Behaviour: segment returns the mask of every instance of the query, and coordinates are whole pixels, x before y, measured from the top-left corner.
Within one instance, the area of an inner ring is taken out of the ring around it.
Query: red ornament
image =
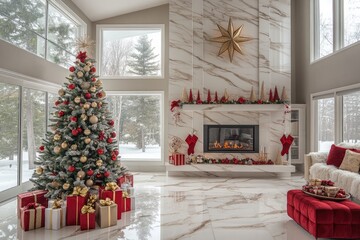
[[[113,120],[109,120],[108,123],[111,127],[112,126],[114,125],[114,121]]]
[[[105,171],[107,172],[104,172],[104,177],[109,177],[110,176],[110,172],[109,171]]]
[[[106,138],[105,137],[101,135],[99,135],[99,140],[102,141]]]
[[[113,161],[117,160],[117,156],[116,155],[112,155],[111,158]]]
[[[242,104],[246,102],[245,98],[241,97],[238,99],[238,103]]]
[[[56,102],[55,100],[55,106],[58,106],[60,103],[61,102],[57,100]]]
[[[92,97],[90,93],[86,93],[84,97],[87,99],[90,99]]]
[[[83,63],[84,63],[86,58],[87,58],[87,56],[86,52],[82,52],[80,51],[76,57],[78,59]]]
[[[115,150],[111,153],[117,156],[119,155],[119,151],[117,150]]]
[[[69,69],[70,72],[74,72],[75,71],[75,67],[73,66],[72,65]]]
[[[218,99],[218,95],[216,90],[215,93],[215,98],[214,100],[217,104],[219,100]]]
[[[65,113],[63,111],[59,111],[58,114],[59,118],[60,117],[64,116]]]
[[[43,145],[39,147],[39,149],[41,152],[44,151],[45,147]]]
[[[109,135],[113,138],[117,137],[116,136],[116,132],[113,132]]]
[[[100,148],[100,149],[97,150],[98,155],[100,155],[104,154],[104,150]]]
[[[94,173],[95,172],[91,169],[90,169],[86,172],[88,176],[92,176]]]
[[[207,97],[207,103],[210,103],[211,101],[211,95],[210,90],[208,90]]]
[[[91,79],[93,83],[94,82],[97,80],[97,79],[95,77]]]
[[[75,167],[73,166],[69,166],[68,169],[69,172],[74,172],[75,171]]]
[[[97,178],[101,178],[103,176],[99,173],[97,174],[96,175]]]
[[[78,118],[77,120],[77,117],[73,116],[69,119],[73,122],[77,122]]]
[[[111,144],[113,141],[113,139],[112,138],[108,138],[107,141],[107,143]]]
[[[68,99],[67,101],[66,99],[63,103],[64,105],[68,105],[69,103]]]
[[[96,72],[96,68],[94,67],[93,66],[90,70],[91,73],[95,73]]]
[[[81,133],[82,132],[82,128],[80,127],[77,128],[78,133]]]
[[[72,90],[75,89],[75,84],[70,84],[69,83],[68,88]]]
[[[78,131],[77,129],[73,129],[72,131],[72,135],[75,136],[77,136],[79,132]]]
[[[189,95],[188,102],[192,103],[193,102],[193,98],[192,89],[190,89]]]
[[[102,98],[103,96],[102,92],[98,92],[97,95],[98,98]]]

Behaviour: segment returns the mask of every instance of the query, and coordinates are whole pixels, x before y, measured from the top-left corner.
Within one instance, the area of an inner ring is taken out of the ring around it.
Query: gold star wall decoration
[[[226,51],[228,51],[230,62],[232,62],[234,53],[236,51],[240,53],[240,54],[244,54],[240,46],[240,43],[249,41],[252,39],[248,37],[241,36],[241,32],[243,28],[243,24],[238,28],[235,31],[231,18],[229,18],[228,29],[223,28],[223,27],[218,24],[217,25],[220,31],[221,35],[220,37],[217,37],[210,39],[210,41],[222,43],[222,45],[219,50],[218,55],[219,56]]]

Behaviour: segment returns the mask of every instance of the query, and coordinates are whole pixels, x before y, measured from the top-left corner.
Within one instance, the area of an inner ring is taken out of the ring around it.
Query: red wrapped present
[[[86,204],[86,202],[88,194],[88,189],[84,187],[77,187],[79,186],[75,187],[74,188],[72,195],[68,196],[67,197],[66,220],[66,224],[67,226],[72,225],[79,225],[79,220],[82,207]]]
[[[119,206],[122,206],[123,199],[122,198],[122,191],[119,187],[115,182],[110,182],[106,184],[105,189],[100,189],[99,198],[104,200],[104,199],[108,198],[110,199]],[[121,207],[118,207],[117,210],[117,219],[121,219]]]
[[[124,212],[131,211],[132,207],[131,208],[132,200],[128,194],[127,192],[123,192],[122,194],[123,198],[123,204],[121,206],[121,212]]]
[[[26,206],[22,208],[21,209],[21,220],[20,224],[23,230],[26,231],[32,230],[38,228],[44,227],[45,223],[45,207],[37,203],[31,203]]]
[[[44,196],[47,192],[48,191],[40,190],[35,190],[37,191],[28,192],[20,194],[17,197],[17,206],[18,218],[20,218],[20,209],[26,206],[30,203],[38,203],[45,207],[46,209],[48,206],[48,199]]]
[[[131,186],[132,187],[133,187],[134,179],[132,174],[130,173],[126,173],[125,176],[125,182],[129,183]]]
[[[80,226],[81,230],[84,230],[95,229],[95,210],[93,207],[86,205],[82,207],[80,217]]]
[[[117,178],[117,185],[120,186],[127,181],[126,180],[126,179],[124,175]]]
[[[176,165],[185,165],[185,155],[180,153],[173,153],[172,156],[173,164]]]

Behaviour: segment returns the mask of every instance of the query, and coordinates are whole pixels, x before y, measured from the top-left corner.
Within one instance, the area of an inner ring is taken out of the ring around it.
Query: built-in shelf
[[[183,104],[182,106],[182,110],[187,111],[255,111],[262,112],[269,111],[267,112],[276,111],[283,111],[284,109],[284,105],[282,104]]]

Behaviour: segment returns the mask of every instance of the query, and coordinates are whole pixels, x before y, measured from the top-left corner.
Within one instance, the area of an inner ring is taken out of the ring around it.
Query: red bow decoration
[[[180,100],[175,100],[171,102],[171,109],[170,109],[172,113],[175,107],[179,107],[180,106],[179,103],[180,105]]]
[[[83,63],[84,63],[86,58],[87,58],[86,52],[82,52],[80,51],[76,57],[78,59]]]
[[[30,203],[26,206],[25,207],[26,210],[32,209],[35,209],[41,205],[37,203]]]

